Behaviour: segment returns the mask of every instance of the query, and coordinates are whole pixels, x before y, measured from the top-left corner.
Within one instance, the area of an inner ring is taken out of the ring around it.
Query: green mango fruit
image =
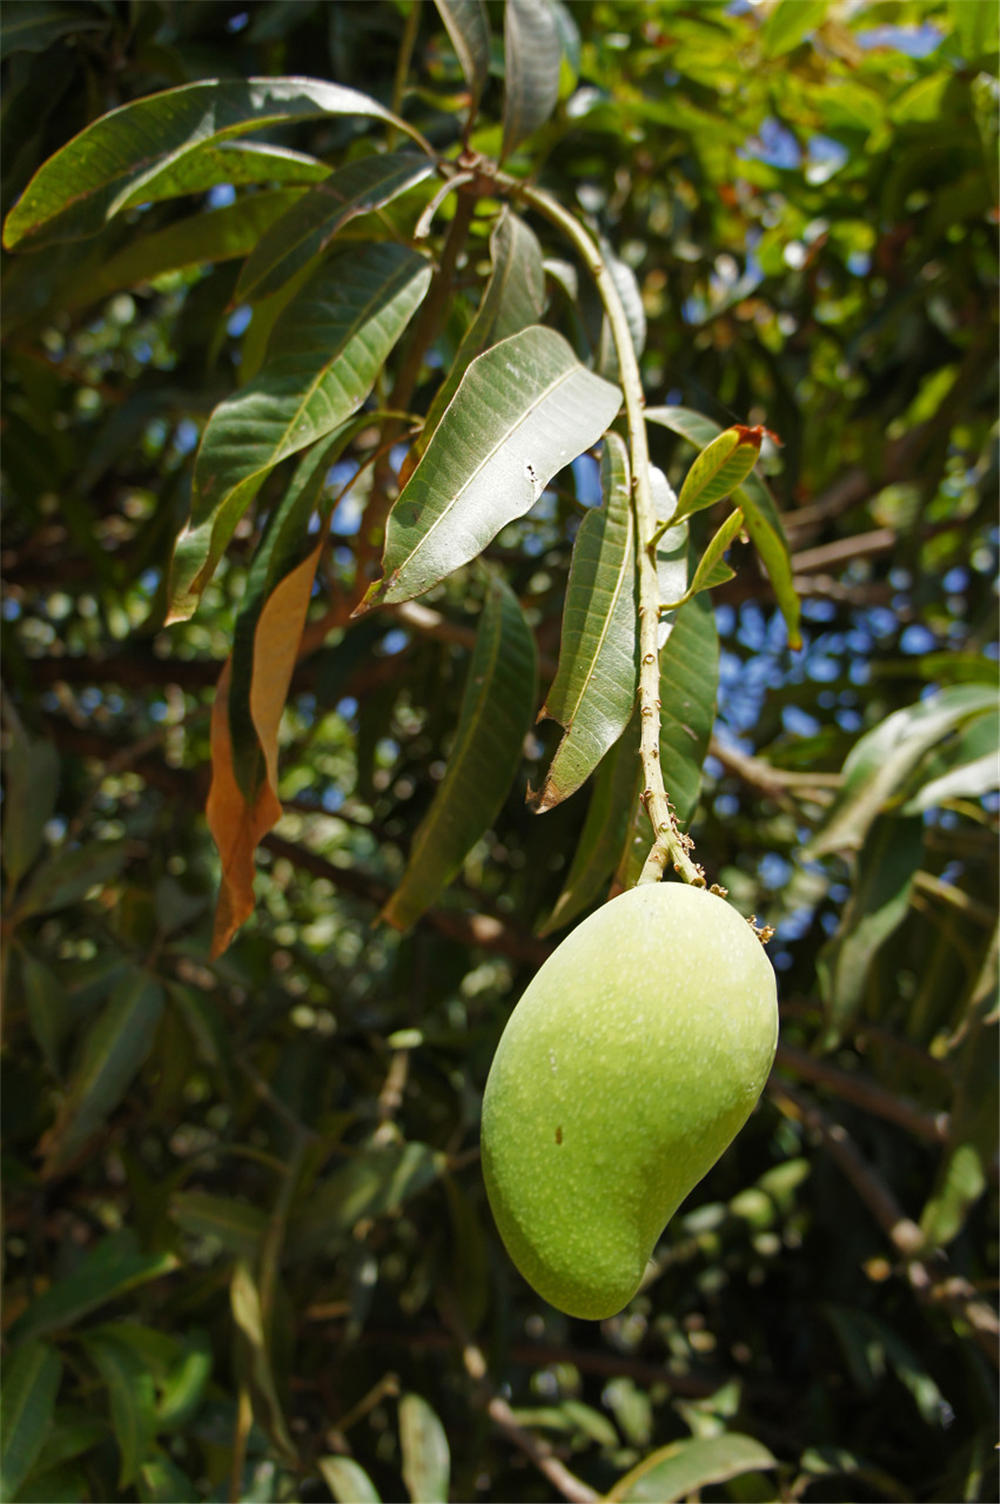
[[[490,1070],[482,1111],[482,1162],[487,1193],[499,1231],[515,1265],[540,1295],[569,1315],[600,1320],[619,1312],[638,1289],[657,1239],[678,1206],[724,1151],[748,1117],[764,1086],[775,1055],[778,1019],[774,971],[748,922],[723,899],[705,890],[671,882],[640,885],[611,900],[577,927],[542,965],[509,1019]]]

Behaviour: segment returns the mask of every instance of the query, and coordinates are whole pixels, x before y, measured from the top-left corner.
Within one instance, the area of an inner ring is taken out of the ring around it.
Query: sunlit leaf
[[[947,800],[962,798],[976,799],[1000,786],[1000,715],[994,711],[975,716],[961,729],[954,742],[931,755],[919,773],[927,778],[904,806],[904,814],[922,813]]]
[[[446,771],[429,810],[415,835],[403,879],[380,916],[400,929],[407,929],[433,902],[458,871],[468,852],[499,812],[521,758],[524,738],[530,726],[535,702],[536,654],[533,637],[514,594],[498,574],[491,578],[470,663],[457,728]]]
[[[828,10],[828,0],[780,0],[768,14],[761,31],[761,39],[765,53],[770,59],[786,54],[799,44],[807,34],[821,25],[826,18]]]
[[[579,788],[622,733],[632,713],[638,682],[638,622],[635,592],[635,555],[628,454],[624,441],[612,431],[605,440],[601,471],[604,505],[590,510],[580,525],[573,552],[565,600],[558,670],[539,717],[550,716],[566,729],[546,775],[544,785],[532,802],[538,813],[551,808]]]
[[[502,158],[506,157],[549,118],[558,100],[561,48],[559,31],[552,8],[546,0],[507,0],[504,10],[504,56],[505,60]]]
[[[369,1476],[359,1464],[350,1457],[329,1455],[318,1459],[317,1464],[323,1480],[337,1504],[381,1504],[381,1498]]]
[[[412,129],[372,98],[345,86],[302,78],[252,78],[201,81],[140,98],[96,119],[40,167],[6,218],[3,240],[9,250],[25,242],[32,246],[94,234],[110,216],[134,204],[204,189],[217,183],[238,182],[240,161],[254,161],[255,181],[282,180],[278,163],[261,156],[260,149],[238,149],[229,160],[217,147],[229,138],[291,120],[324,115],[358,115],[382,119],[411,135]],[[207,174],[196,159],[211,155],[212,168]]]
[[[230,1285],[230,1302],[233,1320],[237,1330],[237,1349],[241,1370],[246,1373],[252,1399],[255,1418],[278,1449],[287,1459],[294,1460],[297,1454],[286,1424],[275,1386],[268,1336],[265,1332],[258,1287],[246,1263],[236,1263]]]
[[[743,514],[737,510],[724,521],[713,536],[699,561],[687,590],[679,605],[692,596],[709,589],[734,577],[734,572],[724,560],[725,553],[743,525]]]
[[[689,468],[680,491],[674,518],[678,521],[727,497],[746,479],[759,457],[761,438],[760,431],[737,426],[724,430],[704,448]]]
[[[152,1048],[165,1000],[162,984],[146,972],[134,967],[119,981],[107,1003],[85,1034],[80,1056],[70,1075],[67,1091],[56,1118],[38,1146],[44,1157],[42,1173],[46,1179],[61,1173],[101,1127],[121,1101]]]
[[[474,101],[478,101],[488,80],[490,59],[490,28],[485,0],[436,0],[437,8],[446,27]]]
[[[41,1453],[49,1434],[62,1372],[62,1363],[54,1349],[35,1340],[23,1344],[5,1358],[0,1399],[0,1497],[13,1499]]]
[[[325,249],[341,228],[353,218],[387,204],[431,174],[433,166],[424,155],[407,151],[371,155],[346,164],[298,201],[262,235],[243,267],[234,296],[238,300],[268,297]]]
[[[583,368],[566,342],[552,330],[534,325],[499,343],[472,362],[418,466],[395,503],[387,523],[382,579],[371,588],[358,612],[421,594],[481,551],[505,525],[528,512],[555,473],[595,442],[617,413],[621,400],[619,390]]]
[[[652,1504],[672,1504],[709,1485],[723,1482],[750,1472],[759,1472],[777,1467],[776,1460],[766,1448],[752,1438],[736,1433],[725,1433],[717,1436],[693,1438],[672,1443],[653,1452],[629,1472],[619,1479],[607,1495],[610,1501],[648,1501]]]
[[[399,1404],[399,1425],[403,1476],[412,1504],[447,1504],[449,1493],[450,1453],[445,1430],[432,1407],[419,1395],[410,1392],[402,1397]]]

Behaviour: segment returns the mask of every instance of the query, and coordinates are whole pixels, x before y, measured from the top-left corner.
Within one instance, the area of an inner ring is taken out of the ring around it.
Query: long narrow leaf
[[[58,1355],[51,1347],[38,1342],[27,1342],[5,1361],[0,1402],[0,1497],[8,1500],[14,1498],[41,1452],[49,1433],[62,1372],[62,1365]]]
[[[265,1330],[259,1290],[249,1269],[244,1263],[237,1263],[230,1285],[231,1312],[237,1331],[237,1348],[240,1370],[247,1373],[255,1418],[286,1459],[295,1460],[297,1456],[295,1447],[289,1434],[275,1386],[268,1336]]]
[[[331,1455],[318,1458],[317,1466],[329,1491],[338,1504],[381,1504],[380,1496],[368,1475],[353,1458]]]
[[[202,172],[194,189],[183,172],[190,159],[208,152],[228,138],[291,120],[326,114],[381,118],[412,136],[411,128],[372,98],[348,87],[304,78],[255,78],[201,81],[156,93],[118,108],[89,125],[40,167],[7,217],[3,241],[8,250],[28,241],[33,248],[51,241],[78,238],[96,232],[110,216],[133,204],[209,187]],[[216,150],[217,163],[211,177],[213,183],[236,181],[237,162],[228,165]],[[270,178],[281,180],[277,168],[272,166]]]
[[[532,802],[538,813],[550,809],[577,790],[623,732],[632,712],[638,681],[638,621],[635,594],[635,550],[627,449],[622,439],[612,431],[606,436],[602,461],[603,506],[589,511],[579,529],[572,556],[564,610],[557,673],[540,715],[555,718],[566,730],[541,789]]]
[[[138,1253],[134,1236],[123,1233],[106,1237],[87,1255],[73,1272],[63,1277],[35,1299],[15,1322],[9,1333],[11,1341],[24,1341],[70,1327],[94,1310],[118,1298],[139,1285],[161,1277],[177,1268],[177,1261],[172,1254],[164,1253],[149,1255]]]
[[[399,1408],[399,1426],[403,1476],[412,1504],[447,1504],[448,1498],[450,1466],[450,1452],[444,1427],[432,1407],[419,1395],[411,1393],[401,1397]]]
[[[599,438],[620,407],[620,391],[582,367],[563,338],[548,328],[532,326],[498,344],[472,362],[421,461],[395,503],[387,523],[382,580],[372,586],[356,614],[380,604],[407,600],[425,591],[480,552],[505,524],[529,512],[553,475]]]
[[[681,600],[673,604],[679,606],[692,596],[709,589],[734,577],[734,572],[724,560],[724,554],[743,525],[743,514],[737,509],[723,522],[711,539],[698,563],[690,584]]]
[[[506,157],[550,117],[558,98],[561,46],[558,28],[553,11],[547,0],[507,0],[504,10],[505,36],[505,83],[501,159]]]
[[[384,206],[431,174],[434,165],[423,155],[408,150],[367,157],[344,165],[300,200],[260,238],[241,273],[234,296],[238,300],[254,300],[271,295],[324,249],[350,219]]]
[[[105,1331],[98,1335],[85,1335],[82,1340],[83,1345],[107,1386],[113,1429],[119,1452],[119,1489],[128,1488],[135,1480],[153,1445],[157,1422],[155,1389],[153,1374],[134,1350]]]
[[[478,102],[488,80],[490,60],[490,29],[485,0],[436,0],[436,4],[458,58],[474,102]]]
[[[674,1442],[651,1453],[619,1480],[606,1496],[611,1501],[648,1501],[652,1504],[667,1504],[684,1499],[704,1487],[723,1482],[746,1473],[772,1469],[777,1466],[774,1456],[753,1438],[735,1433],[725,1433]]]
[[[534,641],[515,596],[498,576],[492,576],[468,673],[456,736],[447,771],[429,811],[416,834],[403,880],[381,915],[399,929],[406,929],[430,906],[459,869],[463,859],[500,810],[517,767],[534,708],[536,661]]]
[[[759,430],[735,426],[722,432],[700,453],[688,470],[679,495],[676,516],[678,520],[728,497],[748,476],[759,456],[762,436]]]
[[[213,411],[196,458],[191,520],[176,545],[169,588],[170,621],[188,618],[242,514],[271,470],[284,459],[329,434],[356,411],[369,394],[384,361],[426,293],[431,270],[422,257],[404,247],[388,244],[362,247],[338,257],[314,276],[279,320],[271,339],[271,357],[260,375]]]

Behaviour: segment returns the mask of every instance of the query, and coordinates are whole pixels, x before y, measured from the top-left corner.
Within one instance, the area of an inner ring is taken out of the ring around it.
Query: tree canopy
[[[973,1],[443,0],[76,0],[20,0],[3,18],[3,723],[5,1305],[1,1490],[8,1500],[985,1500],[995,1497],[997,818],[997,22]],[[640,879],[713,885],[757,927],[777,974],[782,1031],[773,1076],[746,1128],[668,1224],[633,1302],[602,1323],[568,1319],[536,1296],[507,1259],[483,1193],[478,1146],[482,1089],[507,1016],[534,972],[576,922]]]

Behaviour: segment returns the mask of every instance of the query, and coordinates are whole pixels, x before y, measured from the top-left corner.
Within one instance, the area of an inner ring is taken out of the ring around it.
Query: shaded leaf
[[[436,0],[437,8],[447,30],[475,105],[481,96],[489,75],[490,53],[490,29],[485,0]]]
[[[128,852],[124,842],[94,842],[69,850],[63,846],[54,848],[46,860],[35,868],[30,879],[18,895],[15,908],[18,921],[36,914],[60,910],[78,902],[92,888],[107,882],[118,875],[127,860]]]
[[[919,770],[921,777],[927,778],[905,804],[904,814],[921,813],[947,800],[959,798],[978,798],[1000,786],[1000,714],[994,711],[975,716],[960,730],[953,743],[933,754]]]
[[[472,362],[417,467],[393,507],[387,522],[382,580],[373,585],[356,613],[419,595],[477,555],[505,525],[528,512],[554,474],[597,440],[617,413],[621,400],[619,390],[583,368],[564,339],[548,328],[533,325],[494,346]]]
[[[420,1395],[409,1393],[402,1396],[399,1405],[399,1425],[403,1476],[412,1504],[447,1504],[450,1468],[450,1453],[445,1430],[432,1407]]]
[[[227,1253],[233,1254],[249,1263],[257,1260],[267,1224],[267,1217],[259,1207],[231,1198],[198,1191],[174,1193],[169,1205],[170,1218],[186,1233],[201,1238],[217,1239]]]
[[[137,1479],[139,1499],[150,1504],[196,1504],[201,1495],[193,1482],[167,1455],[152,1457],[140,1465]]]
[[[0,1408],[0,1498],[13,1499],[37,1460],[49,1435],[62,1373],[60,1356],[50,1347],[38,1341],[25,1342],[5,1359]]]
[[[59,780],[59,759],[54,745],[48,740],[29,738],[13,709],[5,706],[6,749],[4,755],[5,796],[3,806],[3,832],[2,853],[3,867],[10,890],[16,886],[40,853],[44,839],[44,827],[54,812]]]
[[[82,15],[79,4],[67,4],[33,3],[29,0],[23,0],[16,9],[7,11],[0,34],[0,57],[4,58],[16,52],[42,52],[64,35],[96,30],[105,30],[110,24],[108,18],[97,13]]]
[[[639,759],[639,721],[637,711],[622,736],[604,757],[596,773],[587,814],[564,886],[551,913],[538,932],[542,937],[567,924],[595,901],[607,888],[623,848],[633,815],[637,811],[642,782],[642,771]]]
[[[67,1091],[56,1118],[38,1146],[44,1157],[42,1179],[59,1174],[102,1126],[121,1101],[151,1049],[166,999],[161,983],[144,971],[134,967],[118,981],[106,1006],[89,1027],[85,1035],[78,1062],[71,1073]]]
[[[413,447],[411,470],[426,448],[471,361],[489,347],[537,322],[545,306],[545,275],[540,246],[534,234],[524,221],[505,205],[492,232],[490,240],[492,271],[480,305],[429,408],[422,431]],[[401,480],[409,479],[401,471]]]
[[[460,868],[465,856],[499,812],[520,760],[535,703],[536,655],[534,641],[515,596],[498,574],[491,576],[467,677],[457,730],[445,774],[429,810],[415,834],[404,876],[380,916],[398,928],[407,929],[430,906]]]
[[[368,1475],[360,1465],[350,1457],[329,1455],[318,1459],[317,1466],[328,1489],[337,1504],[381,1504],[380,1496]]]
[[[432,273],[422,257],[404,247],[386,243],[353,249],[324,266],[280,317],[271,339],[268,362],[258,376],[215,409],[203,434],[195,464],[191,519],[176,543],[169,586],[169,621],[188,618],[241,516],[269,473],[284,459],[328,435],[355,412],[369,394],[384,361],[425,294]]]
[[[951,686],[891,715],[855,743],[843,766],[844,782],[826,821],[806,847],[808,860],[835,851],[848,851],[860,848],[873,821],[889,800],[896,794],[926,751],[969,716],[995,708],[995,689],[982,684],[969,683]]]
[[[9,1332],[11,1341],[23,1341],[72,1326],[86,1315],[142,1284],[159,1278],[177,1268],[177,1260],[170,1253],[144,1254],[137,1252],[135,1236],[122,1232],[106,1237],[89,1252],[73,1272],[65,1276],[36,1298],[18,1318]]]
[[[549,118],[558,99],[561,52],[560,36],[554,13],[547,0],[507,0],[504,10],[504,32],[505,84],[504,88],[502,160]]]
[[[723,1482],[749,1472],[757,1472],[777,1467],[777,1462],[768,1449],[749,1437],[734,1432],[676,1442],[655,1451],[617,1481],[606,1497],[610,1500],[647,1501],[657,1504],[671,1504],[708,1485]]]
[[[537,812],[544,812],[575,792],[621,735],[632,713],[638,685],[638,622],[635,592],[635,547],[627,447],[618,435],[610,431],[605,440],[601,466],[603,506],[589,510],[581,523],[573,551],[565,599],[557,673],[538,718],[551,717],[566,729],[548,770],[543,787],[531,801]]]
[[[230,1285],[230,1301],[233,1318],[237,1331],[237,1348],[241,1353],[240,1369],[247,1374],[255,1418],[266,1433],[288,1460],[293,1461],[297,1455],[286,1425],[275,1387],[269,1344],[264,1329],[259,1291],[248,1266],[240,1261],[235,1267]]]
[[[82,1338],[83,1345],[107,1386],[114,1434],[120,1457],[118,1488],[130,1487],[137,1478],[141,1464],[147,1460],[154,1441],[157,1425],[154,1376],[133,1349],[106,1331],[99,1335],[87,1335]]]
[[[216,148],[227,139],[273,124],[325,114],[370,116],[392,122],[396,128],[413,135],[411,128],[370,97],[341,85],[300,78],[252,78],[202,81],[166,90],[131,102],[95,120],[39,168],[8,215],[4,226],[3,243],[9,249],[29,241],[32,248],[55,240],[74,239],[96,232],[109,217],[134,204],[204,189],[214,184],[239,181],[240,160],[264,169],[263,180],[281,179],[277,161],[288,153],[272,153],[271,160],[257,148],[224,154]],[[210,157],[211,171],[202,171],[196,159]]]
[[[907,912],[912,884],[923,855],[923,823],[917,818],[898,818],[883,814],[871,826],[861,852],[851,896],[845,908],[838,931],[819,954],[817,967],[831,1028],[837,1038],[845,1034],[861,1003],[865,982],[876,952],[902,921]]]
[[[69,997],[63,984],[51,969],[28,952],[18,951],[18,960],[24,1003],[32,1033],[50,1071],[57,1080],[61,1078],[63,1046],[72,1027],[73,1017]]]
[[[351,1231],[358,1221],[392,1213],[438,1178],[447,1165],[443,1157],[421,1142],[365,1148],[311,1191],[306,1205],[291,1219],[286,1246],[289,1259],[297,1260],[311,1257]]]
[[[242,271],[234,295],[235,301],[260,299],[273,293],[325,249],[341,228],[353,218],[383,206],[433,173],[433,165],[423,154],[401,151],[376,154],[347,163],[298,201],[259,239]]]

